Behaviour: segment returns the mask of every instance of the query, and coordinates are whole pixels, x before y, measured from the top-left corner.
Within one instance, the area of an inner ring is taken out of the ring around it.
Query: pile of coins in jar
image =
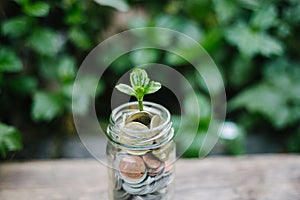
[[[129,148],[118,148],[115,153],[113,160],[114,170],[112,175],[113,177],[113,188],[114,186],[113,195],[115,200],[120,199],[129,199],[140,200],[145,199],[152,200],[167,199],[168,186],[172,181],[173,165],[170,159],[173,149],[173,142],[169,142],[156,148],[137,150]],[[123,144],[127,144],[131,145],[136,142],[141,142],[141,144],[150,146],[158,142],[164,138],[160,135],[163,130],[156,130],[154,129],[164,123],[164,120],[158,115],[143,111],[138,111],[125,116],[122,120],[124,127],[121,132],[122,136],[118,140]],[[150,132],[146,130],[155,130]]]

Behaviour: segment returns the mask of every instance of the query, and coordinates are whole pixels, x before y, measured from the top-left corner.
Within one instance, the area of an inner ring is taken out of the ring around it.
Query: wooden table
[[[175,199],[200,200],[300,200],[300,156],[294,155],[263,155],[261,156],[231,157],[219,157],[207,158],[203,160],[196,159],[188,160],[181,159],[176,164],[176,192]],[[53,161],[37,161],[4,163],[0,164],[0,200],[6,200],[103,200],[107,199],[107,170],[103,165],[94,160],[55,160]]]

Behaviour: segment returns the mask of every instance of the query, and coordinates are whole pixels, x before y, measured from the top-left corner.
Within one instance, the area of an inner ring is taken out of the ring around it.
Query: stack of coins
[[[137,150],[119,149],[114,158],[114,199],[132,199],[136,200],[149,199],[147,200],[167,199],[167,186],[172,180],[173,166],[168,160],[169,154],[172,150],[172,146],[170,143],[158,148],[146,150]],[[125,129],[131,129],[135,131],[131,132],[125,130],[123,134],[134,137],[141,137],[146,138],[150,136],[144,136],[143,130],[148,130],[156,127],[163,123],[163,121],[159,115],[153,115],[147,112],[136,112],[130,115],[126,118],[124,118],[124,125]],[[126,141],[126,139],[121,142],[130,144],[131,140]],[[160,133],[158,132],[152,132],[152,137]],[[137,132],[137,130],[141,130],[141,132]]]

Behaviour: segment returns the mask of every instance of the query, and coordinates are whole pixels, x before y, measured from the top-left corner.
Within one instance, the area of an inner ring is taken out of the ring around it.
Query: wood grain
[[[187,160],[181,159],[176,164],[175,199],[182,200],[247,200],[300,200],[300,156],[296,155],[264,155],[262,156],[232,157],[219,157],[207,158],[202,160],[196,159]],[[94,160],[55,160],[53,161],[36,161],[24,162],[4,163],[0,164],[0,200],[103,200],[107,199],[107,180],[106,167]]]

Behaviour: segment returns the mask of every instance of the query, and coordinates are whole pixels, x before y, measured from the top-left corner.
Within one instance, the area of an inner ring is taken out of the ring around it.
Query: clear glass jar
[[[107,144],[107,159],[109,166],[109,197],[111,200],[126,199],[133,199],[137,200],[146,199],[172,199],[174,192],[173,180],[174,178],[174,162],[176,158],[175,147],[175,143],[173,142],[174,132],[169,111],[161,105],[150,102],[144,102],[144,112],[139,112],[137,102],[130,103],[121,105],[113,110],[110,119],[110,123],[107,130],[108,143]],[[141,122],[135,118],[141,119]],[[146,113],[146,121],[144,116]]]

